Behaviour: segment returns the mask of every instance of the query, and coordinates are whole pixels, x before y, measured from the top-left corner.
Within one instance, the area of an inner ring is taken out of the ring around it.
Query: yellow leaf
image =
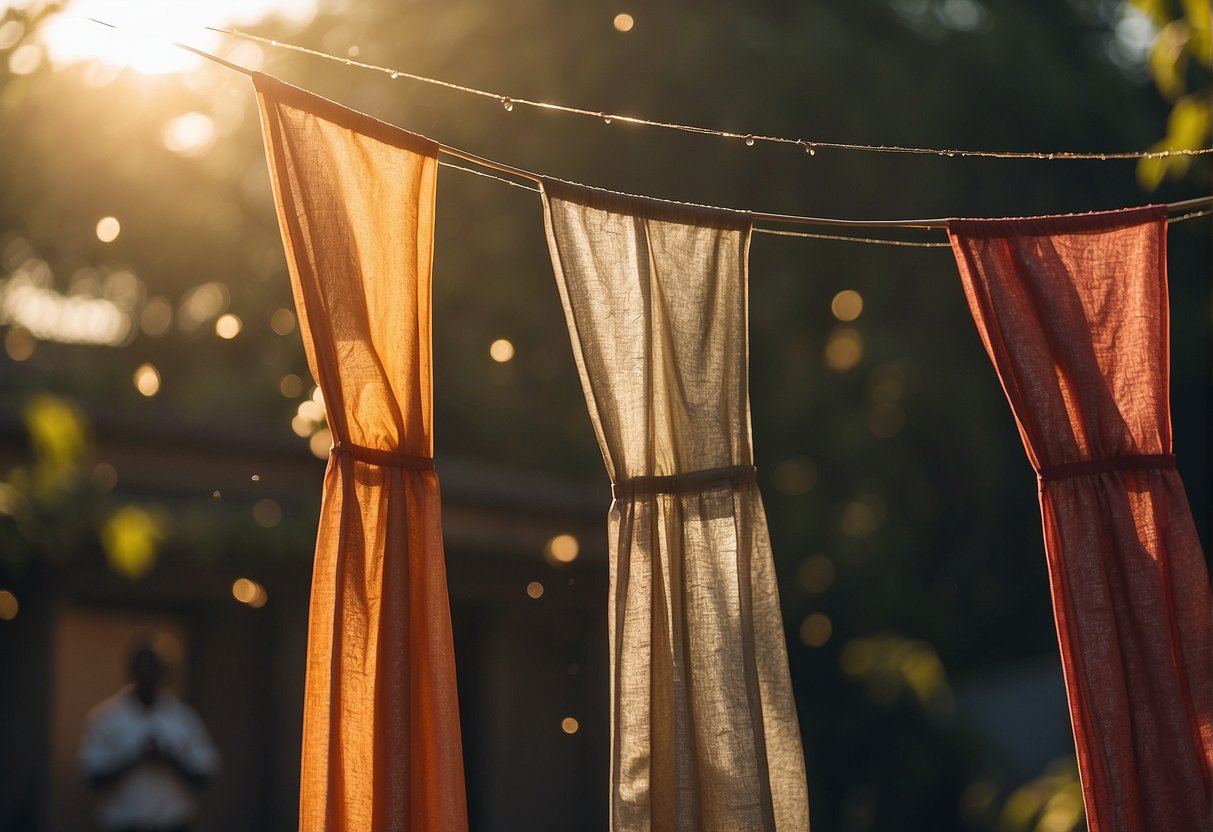
[[[1177,20],[1169,23],[1160,29],[1156,40],[1148,56],[1148,66],[1159,92],[1167,98],[1174,99],[1184,92],[1187,55],[1185,48],[1189,38],[1189,27],[1183,20]]]
[[[35,458],[32,477],[34,491],[39,499],[53,504],[74,487],[79,477],[80,469],[89,451],[89,443],[85,418],[70,401],[48,394],[42,394],[33,398],[26,406],[24,416]]]
[[[1132,6],[1136,8],[1151,19],[1156,27],[1163,27],[1170,19],[1170,4],[1169,0],[1130,0]]]
[[[145,574],[153,565],[156,557],[158,544],[164,537],[162,523],[149,513],[135,506],[128,505],[119,509],[106,521],[101,531],[102,544],[111,567],[133,581]]]
[[[1188,45],[1188,49],[1191,55],[1206,68],[1210,68],[1211,58],[1210,42],[1211,22],[1211,8],[1208,0],[1183,0],[1184,11],[1191,30]]]
[[[1203,96],[1191,95],[1178,100],[1173,107],[1168,120],[1168,130],[1166,140],[1171,147],[1181,149],[1196,149],[1208,146],[1210,126],[1210,104]]]

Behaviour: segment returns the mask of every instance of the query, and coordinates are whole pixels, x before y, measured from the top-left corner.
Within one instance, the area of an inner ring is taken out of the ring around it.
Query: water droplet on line
[[[752,135],[747,135],[744,139],[746,146],[754,146],[755,140]]]
[[[390,73],[390,78],[394,80],[395,79],[399,78],[400,73],[396,71],[394,71]]]
[[[508,98],[503,98],[501,101],[503,108],[508,112],[512,111],[514,107],[512,100]]]

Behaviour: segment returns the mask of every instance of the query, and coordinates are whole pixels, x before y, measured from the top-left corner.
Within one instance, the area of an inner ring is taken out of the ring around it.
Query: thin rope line
[[[850,236],[821,234],[755,227],[753,232],[779,236],[851,242],[895,246],[931,248],[949,248],[951,243],[941,242],[909,241]]]
[[[912,228],[925,229],[946,228],[950,224],[947,218],[905,220],[850,220],[758,212],[672,201],[634,195],[597,188],[572,182],[568,183],[589,190],[595,190],[614,195],[643,199],[680,207],[692,206],[747,215],[752,220],[791,224],[870,228]],[[535,182],[541,188],[545,178],[538,174],[437,142],[439,151],[474,164]],[[254,78],[260,74],[196,48],[180,43],[173,43],[178,47],[233,70]],[[1165,204],[1167,211],[1174,211],[1206,207],[1213,203],[1213,194]],[[93,21],[106,26],[115,27],[101,21]],[[1190,216],[1200,216],[1199,211]]]
[[[929,248],[950,248],[951,244],[946,242],[907,241],[842,235],[833,235],[777,229],[754,227],[753,232],[777,236],[851,242],[893,246]],[[1172,224],[1199,217],[1208,216],[1213,213],[1213,207],[1177,216],[1168,218],[1167,223]]]
[[[448,162],[440,159],[439,163],[441,166],[461,171],[492,180],[517,188],[535,193],[540,193],[541,189],[537,186],[520,183],[482,171]]]
[[[1175,223],[1194,218],[1208,216],[1213,213],[1213,207],[1211,207],[1178,216],[1168,218],[1169,223]]]
[[[980,150],[945,149],[895,145],[875,145],[798,139],[721,130],[692,125],[641,118],[505,95],[393,68],[340,57],[310,48],[235,30],[206,26],[207,30],[280,48],[291,50],[351,66],[387,74],[392,79],[405,78],[499,101],[508,112],[518,105],[596,118],[608,124],[617,122],[745,141],[747,147],[759,142],[799,146],[811,157],[820,149],[953,157],[974,157],[1004,159],[1059,160],[1130,160],[1201,156],[1213,153],[1213,148],[1158,150],[1160,151],[1095,152],[984,151]]]

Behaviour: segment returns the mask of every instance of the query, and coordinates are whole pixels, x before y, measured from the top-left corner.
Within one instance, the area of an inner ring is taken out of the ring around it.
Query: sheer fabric
[[[1039,474],[1042,514],[1053,601],[1090,832],[1127,832],[1213,829],[1211,774],[1213,747],[1210,597],[1208,576],[1181,480],[1174,468],[1169,407],[1168,315],[1165,264],[1166,210],[1149,208],[1100,214],[1007,221],[952,221],[948,230],[971,311],[1012,406],[1029,459]]]
[[[717,832],[808,829],[808,810],[804,766],[765,516],[753,473],[747,374],[746,280],[750,222],[746,216],[619,197],[551,181],[544,183],[546,231],[577,364],[593,423],[616,494],[610,510],[611,828],[623,832],[686,830]]]
[[[437,145],[263,75],[254,76],[281,227],[308,363],[322,390],[335,445],[326,471],[311,596],[301,784],[300,829],[305,831],[466,830],[466,812],[454,659],[440,522],[439,486],[432,464],[432,401],[430,308]]]

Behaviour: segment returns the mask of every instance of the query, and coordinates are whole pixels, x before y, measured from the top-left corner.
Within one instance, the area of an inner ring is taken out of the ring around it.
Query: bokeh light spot
[[[276,526],[281,522],[282,516],[282,511],[280,505],[273,499],[266,498],[258,501],[253,508],[253,516],[256,522],[261,526],[265,528],[272,528]]]
[[[139,393],[147,397],[155,396],[159,392],[161,385],[161,377],[155,366],[149,363],[144,363],[137,368],[133,377],[134,384]]]
[[[861,361],[863,354],[863,342],[862,337],[856,329],[848,327],[841,327],[829,335],[825,351],[825,359],[828,366],[835,371],[844,372],[854,368]]]
[[[576,733],[579,729],[579,724],[578,720],[572,717],[565,717],[561,723],[561,727],[564,733],[571,735]]]
[[[526,588],[526,594],[533,599],[539,599],[544,593],[544,588],[543,584],[537,581],[531,581]]]
[[[616,30],[623,33],[629,32],[633,29],[635,22],[633,16],[627,13],[619,13],[614,17],[613,24]]]
[[[802,621],[799,632],[802,642],[810,647],[821,647],[828,642],[832,634],[832,623],[830,618],[823,613],[814,613],[809,615]]]
[[[332,446],[332,438],[331,433],[327,428],[323,428],[311,436],[309,443],[309,449],[316,458],[322,459],[327,458],[330,454]]]
[[[866,495],[846,504],[843,508],[839,522],[839,529],[842,534],[851,537],[864,537],[872,534],[884,519],[885,513],[884,501],[874,495]]]
[[[903,409],[896,405],[882,403],[874,407],[869,415],[868,422],[871,433],[878,438],[891,438],[899,433],[904,424],[905,418]]]
[[[104,491],[110,491],[117,485],[118,479],[118,474],[115,467],[108,463],[102,462],[93,467],[92,478],[94,484],[100,489]]]
[[[798,456],[782,461],[777,467],[774,474],[775,488],[787,496],[796,496],[801,495],[809,491],[817,481],[818,471],[815,461],[803,456]]]
[[[209,150],[214,143],[216,132],[214,120],[201,112],[189,112],[172,119],[163,126],[161,134],[164,145],[170,151],[186,156],[199,156]]]
[[[231,589],[233,597],[239,602],[255,608],[263,607],[269,598],[265,589],[259,582],[242,576],[234,581]]]
[[[19,611],[19,604],[17,598],[11,591],[5,590],[0,590],[0,620],[11,621],[16,617]]]
[[[43,61],[43,53],[41,48],[35,44],[27,43],[20,46],[9,55],[9,70],[15,75],[29,75],[36,71]]]
[[[296,398],[303,393],[303,381],[301,377],[295,374],[287,374],[280,379],[279,388],[280,392],[284,397],[292,399]]]
[[[312,422],[319,423],[324,420],[326,415],[324,407],[313,399],[307,399],[298,406],[297,411],[299,416]]]
[[[296,321],[294,313],[285,308],[279,308],[272,313],[270,320],[270,324],[273,331],[280,336],[284,336],[291,333],[294,329],[296,325]]]
[[[870,641],[862,638],[849,640],[842,649],[840,656],[840,667],[848,676],[860,676],[868,672],[875,663],[875,652]]]
[[[227,308],[230,296],[226,286],[217,282],[209,282],[190,289],[182,298],[178,311],[177,320],[178,326],[183,332],[190,333],[197,331],[202,324],[222,314]]]
[[[556,564],[567,564],[576,559],[579,553],[579,542],[575,536],[568,534],[561,534],[550,538],[545,547],[545,556],[549,562]]]
[[[227,340],[233,339],[242,331],[242,322],[239,317],[230,313],[225,313],[216,320],[215,329],[216,335],[221,338]]]
[[[157,296],[149,299],[145,304],[140,317],[140,325],[144,333],[152,337],[161,337],[168,331],[172,324],[173,310],[171,303],[164,297]]]
[[[836,575],[836,570],[831,558],[821,554],[815,554],[806,559],[801,565],[798,574],[799,583],[804,590],[815,594],[825,592],[832,584]]]
[[[19,327],[11,327],[4,338],[5,350],[10,359],[18,362],[27,360],[33,355],[36,345],[36,341],[28,331]]]
[[[515,349],[512,343],[505,339],[498,339],[491,344],[489,352],[492,359],[499,363],[503,363],[511,361],[515,354]]]
[[[859,317],[863,309],[863,297],[855,290],[843,290],[836,294],[831,303],[831,310],[836,319],[845,322],[853,321]]]
[[[116,218],[111,216],[107,216],[102,218],[97,222],[95,230],[96,235],[99,240],[104,243],[109,243],[115,240],[119,236],[121,229],[120,221]]]
[[[6,22],[0,25],[0,50],[7,50],[15,46],[25,33],[25,28],[21,22],[14,19]]]

